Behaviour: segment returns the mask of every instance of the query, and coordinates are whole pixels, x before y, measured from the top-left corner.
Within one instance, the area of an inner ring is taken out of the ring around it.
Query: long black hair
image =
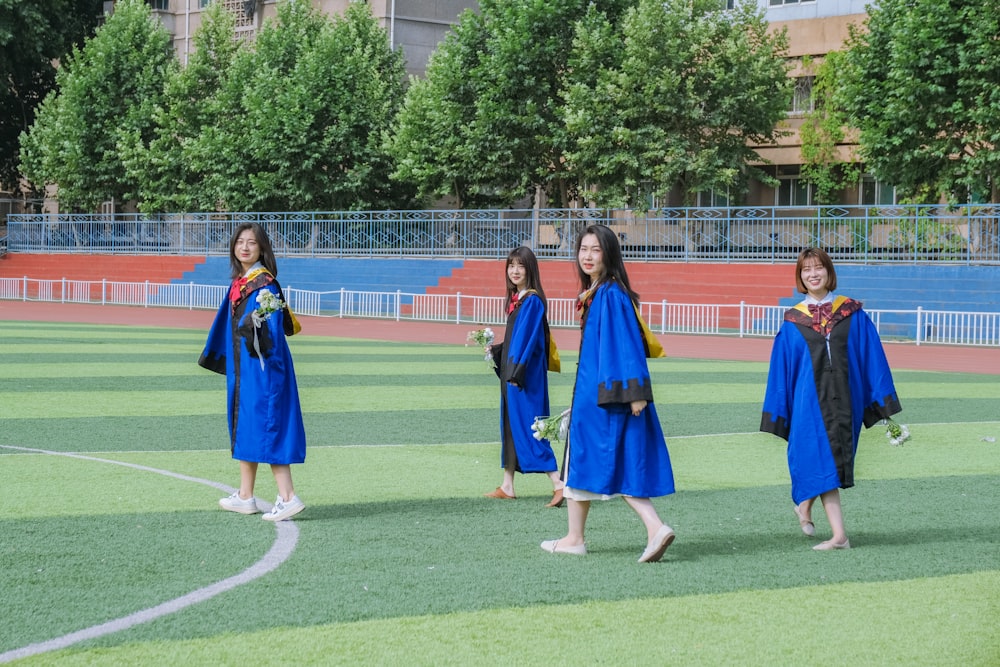
[[[245,270],[235,254],[236,241],[244,230],[253,230],[260,252],[259,261],[272,276],[277,277],[277,266],[271,243],[267,234],[261,225],[255,222],[244,222],[237,226],[232,235],[229,246],[231,270],[231,279],[241,278]]]
[[[517,288],[507,276],[506,270],[515,260],[525,269],[526,288],[535,291],[541,299],[543,303],[547,303],[545,295],[541,284],[539,267],[537,259],[532,250],[525,246],[518,246],[509,253],[505,265],[506,298],[504,306],[505,310],[509,307],[513,294],[517,292]]]
[[[635,304],[639,304],[639,296],[631,287],[625,267],[617,235],[608,227],[604,225],[594,224],[589,226],[581,233],[577,237],[575,244],[575,260],[582,291],[588,291],[592,286],[591,277],[584,272],[579,262],[580,247],[584,236],[591,234],[595,236],[602,251],[603,264],[606,278],[615,280],[626,292]]]

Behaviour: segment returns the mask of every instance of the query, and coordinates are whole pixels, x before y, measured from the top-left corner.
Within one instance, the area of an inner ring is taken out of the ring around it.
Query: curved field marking
[[[0,654],[0,663],[6,662],[68,647],[76,643],[114,633],[176,612],[259,578],[273,571],[290,557],[294,550],[299,536],[299,528],[291,521],[275,521],[276,537],[271,549],[258,561],[240,573],[177,598],[132,614],[55,638],[8,651]],[[230,493],[236,490],[225,484],[141,465],[76,454],[4,445],[0,448],[72,458],[117,465],[206,485]]]

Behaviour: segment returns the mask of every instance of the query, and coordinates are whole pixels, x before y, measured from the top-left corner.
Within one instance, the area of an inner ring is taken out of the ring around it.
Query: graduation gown
[[[654,402],[646,357],[655,341],[648,343],[643,333],[644,327],[628,294],[614,281],[605,281],[582,300],[580,354],[574,389],[567,447],[566,485],[571,488],[606,495],[620,494],[636,497],[657,497],[674,493],[674,482],[668,451]],[[630,402],[645,399],[648,403],[639,416],[632,416]]]
[[[831,490],[854,486],[854,463],[861,426],[869,427],[901,410],[889,367],[876,328],[858,302],[841,296],[835,299],[825,329],[810,313],[805,303],[788,310],[773,344],[760,430],[779,436],[788,442],[787,452],[793,502],[797,504]]]
[[[276,280],[265,269],[255,267],[242,279],[236,280],[219,308],[198,365],[227,376],[227,413],[233,459],[270,464],[291,464],[305,462],[305,433],[292,360],[285,336],[293,334],[294,318],[288,309],[270,313],[258,328],[254,326],[251,314],[258,306],[256,300],[259,293],[265,290],[285,299]]]
[[[497,362],[497,373],[501,381],[501,399],[500,432],[502,444],[501,467],[507,468],[511,458],[515,458],[515,470],[524,473],[554,472],[559,468],[550,443],[547,439],[535,440],[531,426],[537,416],[549,416],[549,401],[547,375],[549,369],[550,339],[543,300],[536,294],[529,292],[518,301],[508,317],[505,333],[506,340],[499,346],[500,350],[494,357]]]

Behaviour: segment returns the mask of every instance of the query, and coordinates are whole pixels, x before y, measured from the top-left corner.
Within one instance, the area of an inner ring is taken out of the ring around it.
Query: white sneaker
[[[248,499],[241,499],[238,491],[225,498],[219,500],[219,505],[226,510],[243,514],[255,514],[261,511],[256,504],[256,498],[252,496]]]
[[[301,501],[297,495],[285,503],[279,494],[272,509],[263,515],[263,519],[269,521],[279,521],[287,519],[302,511],[305,507],[304,503]]]

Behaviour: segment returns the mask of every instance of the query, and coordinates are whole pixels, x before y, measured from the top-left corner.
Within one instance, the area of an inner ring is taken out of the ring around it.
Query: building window
[[[878,180],[873,176],[866,174],[862,176],[860,185],[859,204],[867,206],[890,206],[896,204],[896,195],[894,186],[885,183]]]
[[[806,113],[814,110],[812,92],[815,76],[795,77],[793,92],[791,113],[796,114]]]
[[[713,190],[702,191],[697,193],[696,202],[696,207],[719,208],[730,207],[730,202],[728,190],[721,190],[711,189]]]
[[[153,10],[167,11],[169,8],[169,0],[149,0],[149,4]]]
[[[791,166],[779,166],[777,176],[781,183],[775,192],[775,206],[812,206],[812,186],[800,177],[800,169],[798,165]]]
[[[199,4],[200,8],[206,8],[210,4],[212,0],[199,0]]]
[[[817,0],[769,0],[769,5],[773,7],[778,6],[800,4],[809,4],[814,2]]]

